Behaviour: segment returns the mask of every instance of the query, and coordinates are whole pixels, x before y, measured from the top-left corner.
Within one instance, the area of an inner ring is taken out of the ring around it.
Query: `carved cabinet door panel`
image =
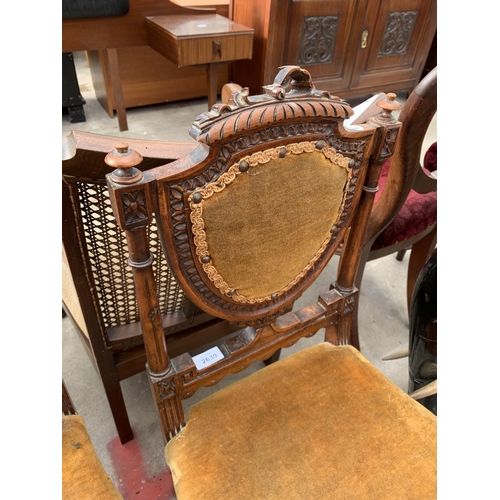
[[[326,1],[310,0],[308,1],[294,1],[289,3],[289,24],[288,33],[294,34],[287,39],[284,52],[284,63],[292,65],[299,65],[311,73],[317,86],[323,90],[338,91],[349,88],[353,64],[349,64],[350,40],[353,27],[357,21],[355,14],[357,0],[336,0]]]
[[[365,12],[364,19],[357,45],[357,52],[351,84],[351,88],[368,88],[383,85],[386,81],[397,82],[396,86],[386,91],[397,91],[409,86],[404,82],[417,81],[421,73],[434,36],[436,32],[437,14],[436,0],[384,0],[380,1],[362,0],[358,12]]]

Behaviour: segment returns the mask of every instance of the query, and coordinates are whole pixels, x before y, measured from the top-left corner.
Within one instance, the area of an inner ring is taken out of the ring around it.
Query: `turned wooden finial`
[[[128,143],[124,142],[120,142],[115,145],[115,150],[107,154],[104,161],[109,166],[116,169],[111,174],[111,179],[118,184],[132,184],[139,181],[143,178],[143,173],[138,169],[134,167],[141,163],[143,159],[141,155],[134,150],[130,149]]]
[[[377,102],[378,107],[382,108],[382,112],[374,118],[380,121],[385,123],[390,122],[396,122],[396,118],[391,113],[396,110],[401,110],[402,106],[396,99],[396,93],[388,93],[386,99]]]

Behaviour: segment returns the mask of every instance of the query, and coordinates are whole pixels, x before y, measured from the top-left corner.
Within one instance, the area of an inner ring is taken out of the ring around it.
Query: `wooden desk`
[[[181,68],[185,66],[205,66],[207,73],[208,99],[209,109],[217,102],[217,67],[219,63],[252,58],[253,29],[237,23],[217,14],[191,14],[187,15],[161,16],[146,17],[146,27],[148,34],[148,42],[151,47]]]
[[[175,0],[175,3],[167,0],[130,0],[130,8],[126,15],[113,17],[69,19],[62,20],[62,52],[86,51],[88,58],[94,86],[98,100],[111,117],[117,114],[120,131],[127,130],[126,108],[184,99],[189,99],[204,96],[203,90],[206,80],[203,69],[196,67],[187,67],[180,69],[149,46],[145,18],[149,16],[165,16],[207,13],[229,15],[229,7],[228,0]],[[229,72],[226,64],[219,69],[219,77],[226,83],[229,77]],[[201,10],[194,8],[194,4],[205,7]]]

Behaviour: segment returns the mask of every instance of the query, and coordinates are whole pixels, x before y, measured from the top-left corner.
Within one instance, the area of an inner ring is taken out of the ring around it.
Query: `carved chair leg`
[[[432,253],[437,244],[437,224],[432,231],[417,242],[413,244],[408,265],[407,290],[407,299],[408,315],[410,311],[412,297],[415,286],[415,284],[420,272]]]
[[[354,306],[352,316],[352,326],[351,339],[351,343],[354,347],[360,351],[359,333],[358,320],[358,314],[359,296],[357,301],[356,299]]]
[[[176,375],[168,375],[161,377],[156,376],[147,368],[150,385],[160,419],[163,438],[165,444],[182,429],[185,424],[185,418],[180,397],[176,393],[175,389],[176,385]]]

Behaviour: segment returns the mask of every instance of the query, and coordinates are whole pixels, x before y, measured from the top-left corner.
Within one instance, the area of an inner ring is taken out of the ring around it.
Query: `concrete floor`
[[[125,499],[168,499],[175,498],[163,455],[163,446],[158,422],[147,379],[144,372],[122,382],[123,392],[135,438],[124,446],[120,444],[100,379],[68,318],[62,318],[62,375],[78,411],[85,420],[92,440],[105,469],[117,486]],[[408,319],[406,307],[406,277],[408,253],[401,263],[393,255],[367,263],[360,298],[359,318],[361,350],[365,356],[403,390],[407,390],[407,360],[382,361],[383,355],[408,343]],[[205,98],[127,110],[128,132],[119,132],[117,119],[110,117],[96,100],[84,53],[74,53],[81,93],[86,101],[84,108],[87,122],[71,124],[64,112],[62,119],[62,137],[66,136],[73,129],[126,138],[139,138],[186,142],[194,141],[188,134],[189,126],[198,115],[207,110],[207,102]],[[334,279],[337,260],[334,258],[312,288],[296,304],[297,308],[315,301],[319,293],[328,289],[330,282]],[[201,390],[190,400],[184,402],[185,409],[222,386],[262,367],[263,363],[255,363],[242,373],[228,377],[217,386]],[[304,339],[291,348],[281,353],[283,357],[322,340],[321,332],[309,339]],[[426,139],[428,145],[436,139],[436,116]]]

